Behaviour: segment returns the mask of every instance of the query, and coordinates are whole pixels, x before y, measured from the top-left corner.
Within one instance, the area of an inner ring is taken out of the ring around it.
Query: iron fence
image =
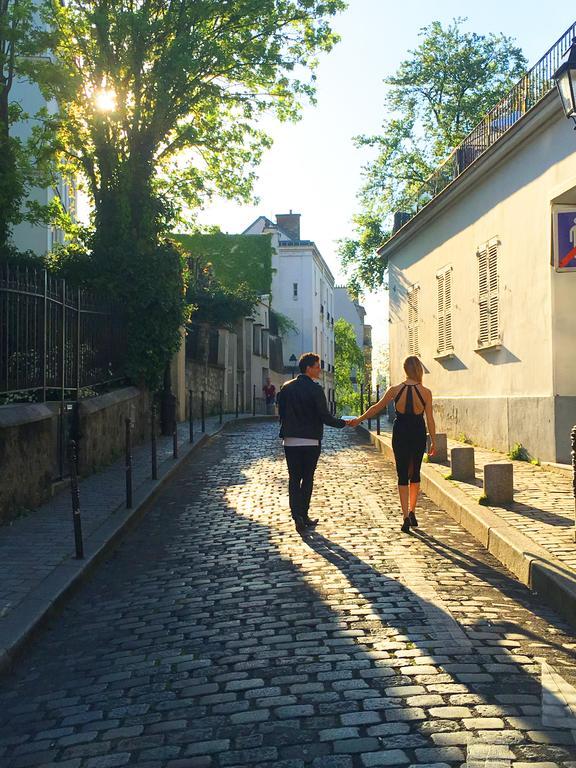
[[[498,140],[530,110],[540,102],[555,86],[553,74],[559,66],[562,58],[576,34],[576,21],[526,74],[465,138],[418,190],[413,200],[413,209],[407,213],[402,223],[406,222],[439,194],[466,169]]]
[[[66,282],[35,266],[1,262],[0,267],[0,402],[10,400],[9,396],[36,401],[80,399],[83,388],[97,388],[123,379],[126,354],[125,327],[120,314],[110,302],[89,292],[71,287]]]

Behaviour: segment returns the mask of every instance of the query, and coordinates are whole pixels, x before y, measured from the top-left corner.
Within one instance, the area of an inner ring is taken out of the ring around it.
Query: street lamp
[[[295,365],[297,361],[296,355],[292,354],[289,359],[289,360],[292,365],[292,377],[294,377],[295,371]]]
[[[556,71],[553,75],[559,93],[566,117],[571,118],[576,123],[576,38],[574,38],[570,47],[564,55],[562,62]]]

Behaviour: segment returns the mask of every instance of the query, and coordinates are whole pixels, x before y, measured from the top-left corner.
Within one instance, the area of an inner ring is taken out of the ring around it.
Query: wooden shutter
[[[499,317],[498,253],[498,242],[493,242],[483,247],[478,253],[479,299],[480,320],[478,346],[484,346],[498,342],[500,338]]]
[[[410,291],[408,295],[408,331],[409,353],[413,355],[419,355],[418,313],[418,286],[414,286]]]
[[[497,244],[492,244],[488,250],[488,267],[489,299],[489,338],[490,342],[498,341],[499,336],[499,307],[497,263],[498,249]]]
[[[478,346],[482,346],[488,344],[490,340],[490,323],[489,319],[490,315],[489,289],[488,266],[488,253],[486,248],[477,253],[478,259],[479,315],[479,327]]]
[[[452,267],[447,267],[437,274],[437,310],[438,332],[438,342],[437,349],[438,355],[453,350],[451,319],[451,283]]]
[[[445,350],[453,350],[451,319],[451,281],[452,269],[448,268],[444,274],[444,323],[445,345]]]
[[[437,297],[438,319],[438,345],[437,349],[438,353],[444,352],[446,344],[445,331],[445,316],[444,312],[445,302],[445,277],[446,273],[442,271],[437,277]]]

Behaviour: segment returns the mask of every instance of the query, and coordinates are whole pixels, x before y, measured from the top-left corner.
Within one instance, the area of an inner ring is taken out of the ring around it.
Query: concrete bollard
[[[513,502],[513,465],[509,462],[501,462],[499,463],[489,463],[484,466],[484,493],[487,503],[497,506],[501,506],[509,504]]]
[[[474,448],[469,446],[458,447],[452,448],[450,454],[451,476],[452,480],[466,481],[475,480],[475,474]]]
[[[447,463],[447,435],[444,433],[437,433],[435,441],[436,451],[434,456],[429,457],[429,461],[432,463]],[[427,444],[429,448],[430,439],[429,435]]]

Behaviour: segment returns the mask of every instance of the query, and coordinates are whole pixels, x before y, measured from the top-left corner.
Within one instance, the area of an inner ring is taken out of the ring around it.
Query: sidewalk
[[[475,462],[475,482],[465,482],[448,480],[450,449],[464,444],[448,439],[448,460],[446,464],[423,463],[421,473],[423,492],[440,505],[524,583],[534,590],[576,625],[576,574],[575,507],[571,468],[556,465],[547,467],[533,465],[527,462],[513,461],[514,475],[514,501],[510,509],[479,504],[483,483],[484,464],[510,460],[507,455],[474,446]],[[381,418],[381,436],[376,435],[376,421],[372,420],[371,440],[383,453],[387,459],[393,461],[391,442],[392,425],[386,419]]]
[[[10,665],[12,657],[21,645],[107,550],[124,528],[137,517],[147,502],[189,454],[222,428],[219,416],[206,418],[206,432],[202,434],[200,420],[194,420],[194,443],[189,442],[189,422],[178,424],[178,459],[173,459],[173,436],[160,436],[157,441],[158,481],[151,480],[151,451],[149,442],[133,447],[133,507],[128,511],[126,506],[124,457],[103,470],[80,481],[80,507],[85,559],[76,561],[70,488],[64,488],[48,502],[8,525],[0,527],[0,669]],[[266,419],[271,417],[240,414],[239,420]],[[234,415],[226,414],[222,424],[236,421]]]

